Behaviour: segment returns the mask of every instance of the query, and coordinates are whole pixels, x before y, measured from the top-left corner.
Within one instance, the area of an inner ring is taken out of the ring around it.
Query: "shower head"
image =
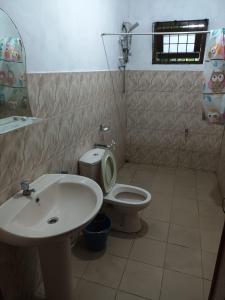
[[[128,33],[132,32],[133,30],[139,26],[139,23],[137,22],[133,24],[132,24],[129,22],[123,22],[122,27],[122,31]]]
[[[137,22],[132,25],[130,27],[128,31],[129,34],[131,32],[139,26],[139,23]]]

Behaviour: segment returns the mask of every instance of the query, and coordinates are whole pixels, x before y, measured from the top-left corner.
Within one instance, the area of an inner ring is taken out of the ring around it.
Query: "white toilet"
[[[116,183],[117,177],[117,173],[116,162],[113,154],[109,149],[96,148],[89,151],[82,156],[79,161],[80,174],[96,181],[102,188],[104,195],[104,205],[103,209],[108,216],[112,219],[112,229],[124,232],[138,232],[141,228],[141,221],[138,212],[148,206],[151,200],[151,194],[147,191],[141,188],[134,186]]]

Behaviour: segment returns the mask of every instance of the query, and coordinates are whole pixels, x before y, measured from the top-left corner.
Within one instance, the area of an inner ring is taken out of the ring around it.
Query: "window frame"
[[[152,43],[152,64],[203,64],[206,43],[207,33],[199,33],[195,34],[194,52],[163,52],[163,48],[164,44],[163,39],[165,35],[154,35]],[[198,19],[198,20],[162,21],[158,22],[154,22],[152,25],[153,32],[166,32],[176,34],[176,32],[183,32],[177,35],[179,36],[183,34],[188,34],[188,32],[199,31],[207,31],[208,29],[209,19]],[[193,26],[199,25],[204,23],[204,27],[200,27],[194,28]],[[197,61],[188,61],[188,59],[194,59],[198,58],[200,59]],[[185,61],[178,61],[178,59],[185,59]],[[179,43],[178,39],[177,50]],[[167,34],[170,36],[173,34]],[[188,42],[185,44],[188,45]],[[186,26],[185,28],[182,26]]]

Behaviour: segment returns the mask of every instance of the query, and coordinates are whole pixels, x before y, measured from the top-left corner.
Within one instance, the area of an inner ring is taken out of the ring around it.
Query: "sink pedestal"
[[[61,240],[52,242],[48,244],[43,244],[38,247],[42,272],[47,300],[72,300],[72,277],[71,256],[71,252],[70,239],[71,238],[67,237]]]

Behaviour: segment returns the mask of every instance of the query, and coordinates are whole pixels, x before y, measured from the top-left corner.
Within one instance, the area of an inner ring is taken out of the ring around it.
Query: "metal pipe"
[[[186,34],[207,34],[211,32],[212,31],[185,31],[181,32],[155,32],[137,33],[123,33],[125,32],[117,33],[101,33],[101,36],[108,36],[106,35],[113,36],[125,36],[129,35],[140,36],[159,35],[169,35]]]

